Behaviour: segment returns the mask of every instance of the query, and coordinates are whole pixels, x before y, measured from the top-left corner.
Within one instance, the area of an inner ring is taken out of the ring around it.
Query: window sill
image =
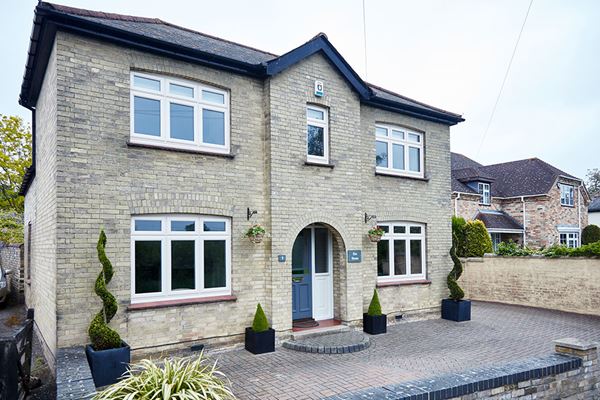
[[[231,153],[223,153],[213,152],[202,150],[183,149],[166,146],[150,144],[144,144],[127,141],[126,143],[128,147],[135,147],[152,149],[163,150],[182,153],[195,154],[219,157],[230,159],[235,158],[235,154]]]
[[[333,169],[335,166],[335,164],[331,163],[320,163],[312,161],[305,161],[304,165],[308,166],[312,166],[329,168]]]
[[[419,280],[405,280],[391,281],[387,281],[377,282],[376,287],[381,288],[381,287],[396,286],[420,285],[427,285],[431,284],[431,281],[426,279],[423,279]]]
[[[431,179],[428,177],[418,177],[414,176],[397,174],[378,171],[375,171],[375,175],[378,176],[382,176],[394,178],[407,179],[427,182]]]
[[[131,304],[127,307],[127,311],[137,311],[154,309],[178,306],[182,306],[198,304],[222,302],[235,301],[238,299],[235,295],[224,295],[222,296],[215,296],[199,298],[188,299],[168,300],[149,302]]]

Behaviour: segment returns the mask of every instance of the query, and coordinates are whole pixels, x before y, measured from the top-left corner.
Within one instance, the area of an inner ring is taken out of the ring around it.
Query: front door
[[[292,252],[292,311],[294,320],[308,318],[320,320],[333,318],[333,282],[332,259],[332,244],[331,235],[327,228],[320,226],[311,226],[302,230],[295,241]]]

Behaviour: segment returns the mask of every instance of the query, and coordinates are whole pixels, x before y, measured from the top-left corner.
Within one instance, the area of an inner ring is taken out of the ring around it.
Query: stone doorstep
[[[350,327],[346,325],[334,325],[336,326],[321,327],[317,327],[295,332],[292,332],[290,340],[294,341],[298,340],[305,339],[327,335],[337,333],[350,331]]]
[[[320,332],[320,334],[295,339],[282,342],[282,347],[287,349],[309,353],[332,354],[343,354],[361,351],[367,349],[370,345],[370,337],[363,332],[355,330],[347,329],[343,330]],[[334,339],[333,342],[327,339]]]

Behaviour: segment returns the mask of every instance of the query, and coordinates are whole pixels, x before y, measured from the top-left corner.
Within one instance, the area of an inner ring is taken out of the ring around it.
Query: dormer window
[[[479,182],[478,185],[478,191],[481,195],[481,203],[485,205],[490,205],[491,203],[490,183],[485,183]]]
[[[574,204],[574,187],[570,185],[563,184],[559,184],[559,186],[561,194],[561,205],[567,206],[571,206],[571,208]]]

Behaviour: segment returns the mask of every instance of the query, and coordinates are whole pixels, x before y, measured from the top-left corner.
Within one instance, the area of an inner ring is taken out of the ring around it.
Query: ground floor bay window
[[[231,256],[231,230],[229,218],[205,216],[175,215],[153,216],[136,216],[132,218],[131,231],[131,279],[132,303],[151,301],[186,299],[230,294]]]
[[[378,224],[385,232],[377,246],[377,265],[378,281],[382,283],[393,281],[408,280],[422,280],[426,278],[426,266],[425,225],[421,224],[401,222],[386,222]]]

